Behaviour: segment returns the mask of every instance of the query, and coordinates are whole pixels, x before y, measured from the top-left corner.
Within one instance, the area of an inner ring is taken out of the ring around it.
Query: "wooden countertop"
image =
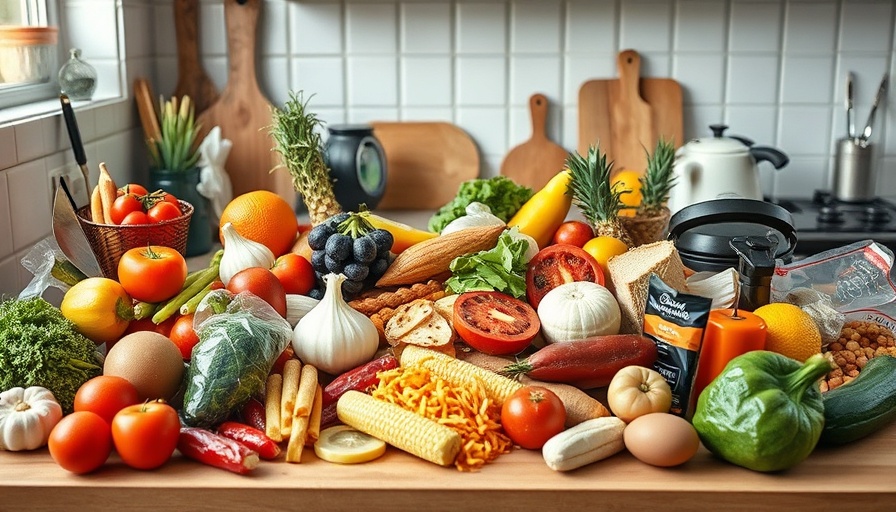
[[[99,471],[82,477],[68,473],[54,464],[46,449],[35,452],[0,452],[0,510],[156,510],[169,509],[201,511],[241,510],[366,511],[444,510],[453,512],[511,510],[515,511],[640,510],[809,510],[816,512],[827,510],[893,510],[896,505],[896,424],[872,436],[842,448],[818,448],[807,460],[791,470],[776,474],[758,473],[722,462],[701,448],[696,457],[681,467],[669,469],[653,467],[639,462],[626,452],[569,473],[555,473],[545,465],[539,452],[516,449],[475,473],[463,473],[426,462],[391,447],[384,456],[370,463],[344,466],[318,460],[311,449],[306,449],[300,465],[265,460],[250,476],[236,475],[176,456],[154,472],[129,469],[114,456]]]

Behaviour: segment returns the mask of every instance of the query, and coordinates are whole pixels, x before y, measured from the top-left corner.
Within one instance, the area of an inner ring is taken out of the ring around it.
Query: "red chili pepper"
[[[346,372],[340,375],[325,387],[322,394],[322,404],[324,408],[333,403],[348,390],[354,390],[365,392],[369,388],[378,384],[379,380],[377,373],[381,371],[397,368],[400,362],[391,354],[387,354]]]
[[[253,397],[248,400],[241,409],[240,414],[242,422],[254,428],[264,432],[266,427],[266,415],[265,406],[257,399]]]
[[[259,464],[259,454],[239,442],[225,437],[204,429],[193,427],[182,427],[180,431],[177,448],[185,457],[201,462],[208,465],[240,474],[247,474]]]
[[[263,432],[251,426],[232,421],[225,421],[218,426],[217,433],[222,436],[239,442],[256,452],[262,459],[269,460],[274,459],[280,454],[281,450],[280,446]]]

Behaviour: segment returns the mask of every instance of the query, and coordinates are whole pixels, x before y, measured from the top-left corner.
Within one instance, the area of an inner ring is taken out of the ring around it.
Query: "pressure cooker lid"
[[[718,269],[737,265],[739,255],[729,246],[733,237],[771,236],[778,241],[775,257],[787,261],[791,258],[797,242],[796,232],[791,215],[787,210],[777,205],[763,201],[739,198],[709,200],[693,204],[680,210],[670,219],[669,234],[686,265],[695,270]]]

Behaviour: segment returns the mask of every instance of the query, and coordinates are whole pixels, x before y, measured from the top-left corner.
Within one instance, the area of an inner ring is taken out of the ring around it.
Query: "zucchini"
[[[882,355],[871,358],[856,378],[851,382],[827,392],[823,395],[824,405],[825,425],[819,443],[830,445],[840,445],[852,442],[876,432],[896,419],[896,357]]]

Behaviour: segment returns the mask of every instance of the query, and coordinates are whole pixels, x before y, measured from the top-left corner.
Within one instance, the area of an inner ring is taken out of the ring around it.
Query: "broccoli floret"
[[[94,342],[77,332],[74,324],[63,316],[60,310],[39,296],[28,299],[9,299],[0,303],[0,391],[13,387],[41,386],[51,390],[66,413],[72,412],[75,393],[84,382],[102,373],[101,359]]]

